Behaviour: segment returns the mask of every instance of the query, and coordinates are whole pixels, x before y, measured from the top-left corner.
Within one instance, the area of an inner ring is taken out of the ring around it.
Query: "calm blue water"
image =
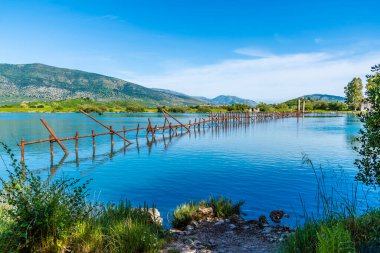
[[[79,159],[77,164],[74,149],[74,142],[63,142],[71,153],[60,168],[50,168],[49,144],[40,144],[26,147],[26,162],[30,169],[35,170],[45,177],[51,176],[58,177],[66,176],[93,179],[90,186],[92,195],[90,200],[109,201],[115,202],[127,198],[136,205],[145,201],[150,204],[155,203],[164,218],[179,204],[186,201],[203,199],[211,196],[225,195],[235,200],[245,200],[244,211],[248,214],[248,218],[256,218],[275,209],[283,209],[292,216],[285,224],[293,225],[303,218],[302,200],[309,213],[317,211],[316,195],[317,189],[315,177],[310,165],[303,163],[303,156],[307,155],[317,168],[321,166],[326,176],[327,186],[335,186],[343,194],[349,194],[353,179],[357,171],[353,164],[356,155],[352,148],[352,140],[361,126],[357,118],[350,115],[324,115],[284,119],[237,128],[219,129],[208,129],[182,136],[162,139],[162,135],[157,135],[158,142],[152,144],[147,141],[143,132],[139,137],[139,145],[136,145],[134,133],[126,134],[134,143],[123,152],[123,141],[115,136],[115,153],[110,155],[110,136],[97,137],[96,157],[92,159],[91,139],[79,141]],[[44,114],[30,113],[5,114],[0,114],[0,139],[10,145],[20,155],[16,143],[23,137],[28,141],[49,137],[48,133],[38,119],[43,118],[52,126],[58,136],[74,136],[77,129],[80,134],[89,134],[93,128],[97,132],[105,131],[102,127],[81,114],[69,113]],[[124,124],[128,128],[147,125],[147,117],[151,118],[154,124],[160,124],[165,119],[158,114],[108,114],[95,117],[116,129],[121,129]],[[363,208],[366,201],[372,206],[379,206],[380,193],[370,188],[363,188],[359,184],[358,197]],[[182,121],[187,122],[201,115],[187,114],[178,116]],[[55,143],[56,154],[54,164],[58,164],[63,153]],[[0,177],[6,177],[5,167],[0,162]]]

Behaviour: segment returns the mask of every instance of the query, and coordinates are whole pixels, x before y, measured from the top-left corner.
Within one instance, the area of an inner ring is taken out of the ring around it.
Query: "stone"
[[[199,224],[197,221],[193,221],[191,225],[196,228],[197,226],[198,228]]]
[[[270,218],[273,222],[278,223],[280,223],[282,218],[283,218],[284,214],[285,214],[284,211],[280,210],[274,210],[270,212]]]
[[[236,228],[236,225],[232,224],[231,225],[230,223],[229,228],[233,230],[234,229]]]
[[[231,222],[236,224],[239,223],[244,223],[245,221],[242,217],[236,214],[235,214],[231,216],[230,219]]]
[[[187,231],[190,231],[194,229],[194,227],[190,225],[187,225],[186,228]]]
[[[262,233],[268,234],[272,232],[272,228],[270,227],[265,227],[262,231]]]
[[[225,223],[224,220],[221,220],[216,222],[215,221],[214,226],[221,225]]]
[[[261,215],[259,218],[259,227],[261,227],[261,228],[269,224],[269,223],[266,218],[265,215]]]

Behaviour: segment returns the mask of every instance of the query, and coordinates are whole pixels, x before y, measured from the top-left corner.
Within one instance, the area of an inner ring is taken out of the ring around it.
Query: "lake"
[[[262,214],[268,215],[271,210],[281,209],[290,214],[290,219],[284,220],[284,224],[293,225],[304,220],[303,204],[309,213],[316,212],[318,207],[316,200],[317,186],[314,172],[309,164],[304,163],[305,156],[309,158],[317,169],[322,168],[325,175],[327,188],[333,186],[343,195],[351,193],[352,181],[358,170],[352,165],[357,155],[352,148],[353,139],[360,129],[361,125],[357,117],[350,115],[322,114],[318,115],[308,115],[303,118],[291,118],[281,119],[238,127],[205,129],[176,137],[162,139],[162,135],[156,135],[157,143],[146,142],[145,133],[141,132],[137,146],[134,133],[127,133],[127,138],[135,142],[124,151],[122,140],[116,136],[114,153],[110,155],[110,136],[97,137],[96,155],[93,159],[91,139],[79,140],[79,161],[75,160],[74,141],[64,142],[70,153],[60,168],[50,166],[49,143],[26,146],[25,161],[29,168],[44,177],[73,177],[93,180],[90,185],[91,193],[90,200],[107,201],[115,202],[127,198],[135,205],[141,203],[156,204],[165,219],[178,204],[191,200],[199,200],[214,196],[224,195],[236,200],[245,200],[243,208],[249,218],[257,218]],[[81,134],[90,134],[92,129],[96,132],[105,132],[104,128],[83,115],[76,113],[0,113],[0,139],[12,147],[19,158],[20,151],[16,145],[23,136],[28,141],[46,138],[50,135],[38,119],[43,118],[47,121],[59,137],[74,136],[77,130]],[[102,116],[93,115],[115,129],[130,128],[147,125],[147,116],[152,119],[153,124],[161,124],[164,120],[161,114],[147,113],[106,113]],[[368,204],[377,207],[380,203],[380,191],[358,184],[359,206],[363,208]],[[181,121],[186,122],[202,115],[188,114],[176,114]],[[54,164],[57,165],[63,153],[56,143]],[[0,177],[6,177],[5,165],[0,164]],[[6,165],[9,161],[2,150]]]

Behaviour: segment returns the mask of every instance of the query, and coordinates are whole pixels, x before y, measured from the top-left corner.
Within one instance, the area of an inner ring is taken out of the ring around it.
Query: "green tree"
[[[344,89],[346,97],[346,103],[352,108],[356,111],[361,105],[364,100],[362,79],[355,77],[352,81],[348,83],[346,87]]]
[[[360,132],[360,138],[359,136],[360,145],[356,149],[361,158],[356,160],[355,163],[359,170],[357,177],[357,180],[362,181],[368,185],[380,185],[380,66],[378,67],[374,66],[372,69],[373,74],[367,76],[366,94],[368,101],[371,105],[372,109],[366,113],[362,114],[361,119],[363,123],[363,128]]]

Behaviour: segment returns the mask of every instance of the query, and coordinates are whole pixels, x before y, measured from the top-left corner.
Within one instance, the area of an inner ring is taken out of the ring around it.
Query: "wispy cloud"
[[[247,59],[229,59],[218,63],[169,71],[160,75],[140,77],[136,76],[133,81],[149,87],[157,87],[175,90],[192,95],[199,95],[211,97],[221,94],[229,94],[262,101],[279,101],[311,93],[319,93],[343,95],[343,87],[355,76],[364,77],[372,65],[380,62],[380,51],[363,53],[358,54],[351,51],[342,51],[334,53],[328,52],[316,52],[279,55],[246,49],[238,49],[234,51],[255,57]]]

